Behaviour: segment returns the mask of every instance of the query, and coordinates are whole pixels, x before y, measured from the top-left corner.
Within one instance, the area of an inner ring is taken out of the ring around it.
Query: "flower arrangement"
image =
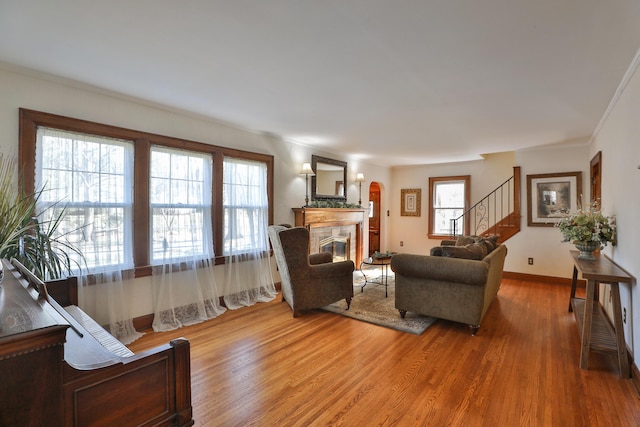
[[[571,242],[575,244],[588,242],[597,243],[601,249],[610,242],[615,246],[617,242],[615,216],[604,216],[599,209],[598,202],[593,202],[586,211],[580,208],[577,212],[566,217],[559,221],[556,225],[560,230],[564,238],[563,242]]]

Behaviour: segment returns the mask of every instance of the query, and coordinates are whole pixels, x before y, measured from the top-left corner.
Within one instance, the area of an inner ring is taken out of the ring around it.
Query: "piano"
[[[77,278],[72,278],[44,283],[18,262],[2,260],[3,279],[0,283],[0,426],[190,426],[194,424],[192,416],[190,370],[190,348],[188,339],[180,338],[136,355],[111,335],[77,306]]]

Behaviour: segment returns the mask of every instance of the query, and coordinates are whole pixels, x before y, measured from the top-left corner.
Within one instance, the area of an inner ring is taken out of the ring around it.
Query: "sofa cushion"
[[[442,256],[442,247],[440,246],[435,246],[437,247],[432,247],[430,250],[430,256]]]
[[[443,257],[448,257],[465,259],[476,260],[482,260],[487,254],[487,249],[485,245],[481,243],[474,243],[463,246],[442,246],[441,249]]]
[[[455,246],[465,246],[476,242],[474,241],[476,240],[474,236],[461,236],[459,237],[458,237],[455,243]]]
[[[475,243],[482,244],[486,247],[487,251],[487,254],[492,252],[498,245],[498,237],[499,236],[495,235],[494,236],[482,237],[478,237],[475,241]]]

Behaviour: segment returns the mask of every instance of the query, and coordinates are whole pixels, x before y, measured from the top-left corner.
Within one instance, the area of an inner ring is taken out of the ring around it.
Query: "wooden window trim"
[[[215,249],[223,250],[223,209],[222,198],[223,160],[225,156],[264,162],[267,166],[267,194],[269,203],[268,214],[269,224],[273,224],[274,156],[257,153],[161,135],[114,126],[42,112],[20,108],[19,113],[19,152],[18,159],[23,188],[27,195],[35,192],[35,169],[36,135],[38,126],[134,141],[134,184],[133,220],[135,225],[133,233],[134,244],[133,251],[136,277],[151,276],[149,237],[149,194],[150,150],[151,144],[211,154],[213,166],[212,187],[212,226]],[[224,264],[224,255],[216,253],[216,264]]]
[[[465,205],[464,210],[466,211],[470,206],[470,187],[471,175],[460,175],[457,176],[429,177],[429,205],[428,238],[433,239],[441,239],[451,237],[450,235],[444,234],[437,234],[433,232],[434,228],[434,213],[435,211],[433,202],[435,193],[434,190],[435,184],[448,181],[464,181],[465,185]],[[465,227],[464,234],[469,234],[469,221],[465,221]]]

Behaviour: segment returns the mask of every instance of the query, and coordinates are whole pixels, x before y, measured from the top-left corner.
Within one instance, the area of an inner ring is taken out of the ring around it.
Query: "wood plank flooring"
[[[149,333],[129,346],[135,353],[166,342],[183,335],[191,341],[192,373],[192,402],[197,426],[508,426],[640,426],[640,401],[632,382],[618,378],[614,356],[591,352],[589,370],[579,369],[579,339],[573,315],[567,311],[570,290],[568,286],[504,279],[497,299],[490,308],[477,335],[472,337],[467,326],[440,320],[420,336],[403,333],[322,311],[312,311],[294,319],[288,305],[279,300],[229,312],[208,322],[165,333]]]

